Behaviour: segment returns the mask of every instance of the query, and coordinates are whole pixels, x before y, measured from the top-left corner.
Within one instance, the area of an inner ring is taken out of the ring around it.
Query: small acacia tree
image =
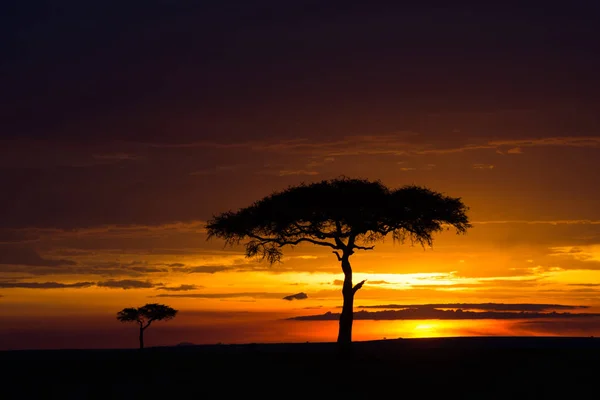
[[[144,331],[151,325],[153,321],[159,321],[163,320],[167,321],[173,319],[176,315],[178,311],[168,306],[154,303],[150,303],[138,308],[125,308],[117,313],[117,319],[122,322],[137,322],[139,326],[139,341],[140,349],[144,349]]]
[[[235,245],[245,241],[245,252],[247,257],[258,257],[272,264],[281,261],[283,247],[307,243],[331,248],[339,261],[344,274],[343,293],[343,306],[339,322],[338,343],[351,343],[354,296],[366,281],[353,285],[352,269],[348,258],[357,250],[372,250],[374,243],[389,235],[396,241],[403,242],[407,239],[414,243],[432,246],[433,234],[447,227],[454,227],[458,233],[465,233],[470,226],[466,213],[468,209],[459,198],[452,198],[419,186],[406,186],[396,189],[389,189],[379,181],[343,178],[308,184],[303,184],[274,193],[251,205],[236,212],[229,211],[213,217],[207,224],[208,239],[215,237],[223,239],[227,245]]]

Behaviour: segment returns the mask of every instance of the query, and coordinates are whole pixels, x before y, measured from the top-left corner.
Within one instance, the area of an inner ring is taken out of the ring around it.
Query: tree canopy
[[[179,311],[166,305],[154,303],[150,303],[138,308],[125,308],[117,313],[117,319],[122,322],[136,322],[144,329],[149,326],[153,321],[168,320],[173,319]]]
[[[361,179],[340,178],[307,184],[302,184],[274,193],[236,212],[231,211],[215,216],[207,224],[208,238],[215,237],[223,239],[230,246],[246,240],[245,251],[248,257],[257,256],[271,263],[282,261],[282,246],[309,243],[329,247],[334,250],[349,251],[356,249],[372,249],[374,243],[391,234],[394,240],[431,245],[433,234],[447,227],[454,227],[458,233],[463,233],[471,226],[466,215],[467,208],[459,198],[449,197],[421,186],[409,185],[394,189],[390,189],[380,182]]]

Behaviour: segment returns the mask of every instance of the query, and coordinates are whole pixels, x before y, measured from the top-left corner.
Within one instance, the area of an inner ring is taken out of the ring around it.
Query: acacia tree
[[[466,213],[468,209],[459,198],[449,197],[426,188],[412,185],[391,190],[380,182],[342,177],[309,184],[302,184],[272,194],[237,212],[229,211],[213,217],[207,224],[208,239],[214,237],[223,239],[227,245],[236,245],[245,240],[245,253],[247,257],[257,257],[272,264],[281,261],[283,247],[308,243],[331,248],[339,261],[344,275],[343,290],[343,306],[339,321],[338,343],[351,343],[354,296],[366,281],[353,285],[350,257],[357,250],[372,250],[375,242],[382,240],[390,234],[394,241],[403,242],[408,239],[412,244],[432,245],[434,233],[453,227],[459,233],[464,233],[471,226]]]
[[[138,308],[125,308],[117,313],[117,319],[122,322],[137,322],[139,326],[139,341],[140,349],[144,349],[144,331],[151,325],[153,321],[159,321],[163,320],[167,321],[173,319],[176,315],[178,311],[168,306],[155,303],[150,303]]]

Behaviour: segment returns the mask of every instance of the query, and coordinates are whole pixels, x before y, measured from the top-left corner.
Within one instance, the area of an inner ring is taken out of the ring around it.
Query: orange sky
[[[584,312],[600,312],[600,137],[597,54],[590,51],[598,25],[589,12],[563,7],[544,10],[484,5],[471,9],[355,3],[349,0],[335,12],[285,3],[264,9],[244,3],[233,7],[199,4],[167,11],[150,1],[144,10],[122,8],[120,15],[104,13],[92,4],[48,14],[18,10],[3,24],[9,28],[2,74],[8,78],[0,94],[0,188],[0,348],[136,346],[135,327],[119,324],[114,316],[120,309],[159,301],[181,310],[176,320],[151,327],[146,344],[336,340],[336,327],[333,321],[281,321],[289,317],[340,311],[342,272],[329,248],[302,246],[287,250],[282,264],[271,266],[243,258],[243,247],[225,248],[219,240],[206,241],[204,224],[213,214],[237,209],[290,185],[344,176],[381,180],[390,187],[416,183],[465,201],[473,227],[466,235],[439,234],[432,249],[384,242],[351,257],[356,281],[368,279],[354,305],[450,303],[543,303],[590,307]],[[600,334],[599,322],[561,319],[553,322],[492,320],[434,321],[356,321],[354,339],[477,334]],[[282,299],[303,292],[307,299]]]
[[[202,220],[152,225],[102,226],[70,230],[30,228],[10,231],[21,236],[22,242],[3,244],[0,316],[4,322],[5,348],[32,347],[38,339],[47,346],[65,346],[65,339],[38,338],[34,332],[67,332],[76,337],[66,343],[71,346],[128,347],[134,338],[132,326],[121,326],[113,317],[120,308],[142,305],[148,302],[162,302],[182,311],[176,320],[151,328],[157,331],[154,344],[171,344],[175,342],[214,343],[220,342],[334,340],[337,324],[330,322],[278,321],[284,318],[339,311],[342,273],[334,255],[326,248],[304,245],[288,249],[282,264],[270,266],[244,257],[242,247],[225,248],[219,240],[207,241]],[[581,206],[571,219],[564,219],[564,211],[558,210],[559,218],[549,218],[547,209],[530,219],[502,219],[508,202],[534,208],[528,198],[514,199],[497,190],[496,204],[478,201],[477,192],[481,190],[481,197],[490,197],[489,189],[480,189],[477,183],[463,184],[468,195],[462,199],[471,207],[472,229],[464,236],[449,232],[438,234],[432,248],[394,243],[390,240],[377,244],[374,251],[358,252],[352,256],[355,282],[367,278],[367,283],[357,295],[355,305],[450,303],[537,303],[591,306],[586,312],[598,312],[600,308],[596,287],[600,285],[600,246],[594,241],[600,229],[600,221],[587,217]],[[399,336],[412,337],[465,334],[561,334],[573,333],[560,325],[527,328],[512,321],[356,321],[355,336],[356,340]],[[390,183],[426,182],[436,175],[435,168],[408,170],[396,163]],[[315,175],[287,177],[287,182],[309,181],[342,172],[346,157],[338,155]],[[497,161],[493,168],[483,170],[464,167],[463,175],[486,175],[489,180],[499,180],[505,165]],[[555,150],[539,146],[497,158],[508,165],[526,157],[529,151]],[[241,193],[229,202],[244,206],[261,193]],[[24,343],[7,334],[8,328],[36,336]],[[593,334],[599,330],[594,322],[575,331],[579,334]],[[300,292],[307,293],[308,299],[287,301],[282,298]],[[107,330],[104,342],[88,335],[96,329]],[[496,158],[496,149],[477,150]],[[406,161],[407,165],[418,164],[420,155]],[[366,161],[362,166],[367,176],[372,165]],[[455,154],[457,160],[471,155],[466,152]],[[563,145],[564,153],[580,150]],[[451,195],[460,195],[460,190],[446,192]],[[228,171],[214,174],[232,174]]]

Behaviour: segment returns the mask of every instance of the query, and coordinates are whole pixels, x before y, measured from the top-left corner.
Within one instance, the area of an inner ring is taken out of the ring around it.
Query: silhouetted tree
[[[138,308],[125,308],[117,313],[117,319],[122,322],[137,322],[139,326],[139,339],[140,349],[144,349],[144,331],[151,325],[153,321],[159,321],[163,320],[167,321],[173,319],[176,315],[178,311],[168,306],[154,303],[150,303]]]
[[[372,250],[374,242],[380,241],[389,234],[396,241],[404,242],[407,238],[413,243],[432,246],[433,234],[447,227],[454,227],[458,233],[465,233],[470,226],[466,213],[468,209],[459,198],[452,198],[419,186],[406,186],[396,189],[389,189],[379,181],[343,178],[308,184],[303,184],[274,193],[251,205],[236,212],[229,211],[213,217],[207,224],[208,239],[215,237],[224,239],[227,245],[234,245],[245,241],[245,253],[247,257],[257,256],[272,264],[281,261],[283,247],[307,243],[330,247],[340,262],[344,277],[343,290],[343,306],[339,321],[338,343],[351,343],[353,312],[353,302],[355,294],[363,285],[365,280],[353,286],[352,273],[349,257],[357,250]]]

